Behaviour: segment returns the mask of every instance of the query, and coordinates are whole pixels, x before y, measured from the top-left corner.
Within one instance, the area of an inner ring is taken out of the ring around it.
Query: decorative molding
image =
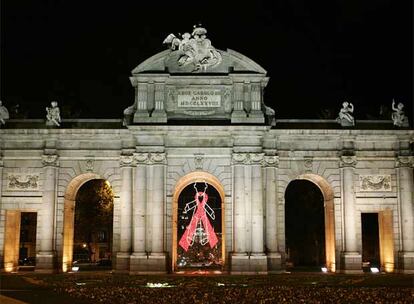
[[[59,159],[58,155],[54,154],[46,154],[42,155],[42,162],[43,166],[58,166],[59,164],[58,159]]]
[[[166,162],[166,154],[164,153],[134,153],[133,157],[137,165],[148,165],[161,164],[165,164]]]
[[[355,167],[357,163],[357,159],[356,156],[341,156],[340,161],[340,166],[341,168],[346,167]]]
[[[277,156],[266,156],[265,154],[264,159],[264,165],[267,167],[278,167],[279,165],[279,157]]]
[[[131,167],[135,165],[134,160],[134,155],[121,155],[120,158],[120,166],[123,167]]]
[[[312,172],[313,164],[313,157],[305,157],[304,159],[304,163],[305,171],[308,172]]]
[[[87,160],[86,158],[85,165],[85,170],[88,172],[93,172],[94,170],[94,164],[95,160],[92,158],[88,158]]]
[[[413,167],[414,165],[414,158],[411,156],[400,156],[396,158],[395,165],[396,168],[407,167]]]
[[[8,182],[7,186],[8,190],[38,190],[39,188],[39,175],[27,174],[18,174],[14,173],[12,174],[8,174],[7,178]]]
[[[204,154],[202,153],[195,153],[194,155],[194,159],[195,169],[201,170],[202,168],[203,170]]]
[[[263,165],[264,163],[264,153],[233,153],[232,156],[232,163],[235,165],[242,165],[240,164],[247,165],[256,165],[258,164]]]
[[[391,175],[361,175],[359,176],[360,184],[360,191],[363,192],[368,192],[372,191],[381,192],[388,192],[392,191],[391,182]]]

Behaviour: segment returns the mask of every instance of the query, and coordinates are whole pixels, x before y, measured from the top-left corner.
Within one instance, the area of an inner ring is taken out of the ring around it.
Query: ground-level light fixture
[[[372,273],[379,273],[379,268],[375,267],[371,267],[370,270]]]
[[[78,266],[74,266],[70,269],[74,272],[78,272],[79,271],[79,267]]]
[[[321,271],[324,273],[327,273],[328,272],[328,268],[326,267],[321,267]]]

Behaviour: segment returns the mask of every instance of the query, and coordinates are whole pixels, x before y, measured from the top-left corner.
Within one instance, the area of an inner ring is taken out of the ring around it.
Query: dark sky
[[[413,81],[412,1],[380,0],[335,0],[319,1],[295,0],[251,1],[118,1],[35,0],[31,1],[1,0],[1,99],[9,108],[18,103],[32,117],[44,117],[44,107],[56,98],[61,107],[88,118],[121,118],[123,109],[133,103],[133,90],[128,78],[132,69],[145,59],[165,49],[161,42],[170,33],[181,33],[192,30],[194,24],[201,22],[208,31],[207,35],[217,49],[233,49],[249,57],[267,70],[270,80],[265,95],[265,102],[276,109],[278,118],[317,118],[321,108],[331,108],[335,117],[343,100],[348,100],[355,104],[355,116],[360,119],[379,117],[380,104],[390,106],[393,97],[406,104],[406,112],[412,115]]]

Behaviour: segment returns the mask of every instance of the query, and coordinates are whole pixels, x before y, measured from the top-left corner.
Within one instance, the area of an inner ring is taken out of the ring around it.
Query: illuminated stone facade
[[[176,270],[177,249],[176,222],[177,198],[184,187],[196,182],[206,182],[217,190],[222,200],[223,228],[223,270],[232,273],[265,273],[282,271],[286,268],[285,231],[285,190],[292,180],[307,180],[315,184],[323,193],[325,213],[325,243],[326,267],[331,271],[361,271],[361,213],[379,213],[381,269],[385,271],[414,271],[413,150],[414,130],[392,128],[380,130],[351,128],[343,129],[333,121],[336,129],[297,128],[270,127],[262,95],[267,82],[266,71],[251,60],[234,51],[219,51],[221,57],[214,73],[208,73],[209,65],[191,73],[168,72],[172,59],[168,50],[152,57],[134,69],[131,81],[136,90],[134,105],[126,111],[125,126],[103,127],[104,121],[87,121],[88,127],[82,128],[82,121],[62,120],[62,127],[33,126],[33,121],[13,126],[13,120],[8,121],[8,128],[0,129],[0,193],[1,203],[0,232],[0,255],[2,267],[7,271],[16,270],[19,244],[20,212],[37,212],[36,271],[69,271],[72,264],[74,208],[77,190],[90,179],[105,179],[111,184],[114,194],[113,250],[114,270],[134,273],[162,273]]]

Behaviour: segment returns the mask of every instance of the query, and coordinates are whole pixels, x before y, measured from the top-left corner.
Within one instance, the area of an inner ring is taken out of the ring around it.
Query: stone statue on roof
[[[61,121],[60,112],[57,101],[52,101],[51,103],[51,107],[46,107],[46,113],[47,111],[46,120],[46,125],[49,126],[60,126]]]
[[[341,126],[346,127],[354,126],[355,125],[355,121],[353,116],[352,115],[353,111],[354,113],[354,108],[353,104],[346,101],[344,101],[341,108],[339,113],[337,119],[336,119],[339,124],[341,124]]]
[[[7,122],[5,121],[9,119],[9,113],[6,107],[2,105],[2,101],[0,99],[0,126],[5,124]]]
[[[392,110],[394,111],[391,115],[392,121],[393,119],[393,124],[398,127],[408,127],[409,125],[408,121],[408,117],[405,115],[403,110],[404,106],[400,101],[397,106],[396,108],[395,105],[395,101],[393,98],[392,103]]]
[[[216,66],[221,63],[222,59],[221,53],[213,47],[210,40],[206,38],[207,30],[200,25],[194,27],[192,34],[187,32],[181,35],[181,39],[177,38],[174,34],[169,34],[162,43],[168,45],[172,51],[179,52],[178,60],[177,62],[179,66],[193,66],[193,71],[206,71],[207,68]]]

